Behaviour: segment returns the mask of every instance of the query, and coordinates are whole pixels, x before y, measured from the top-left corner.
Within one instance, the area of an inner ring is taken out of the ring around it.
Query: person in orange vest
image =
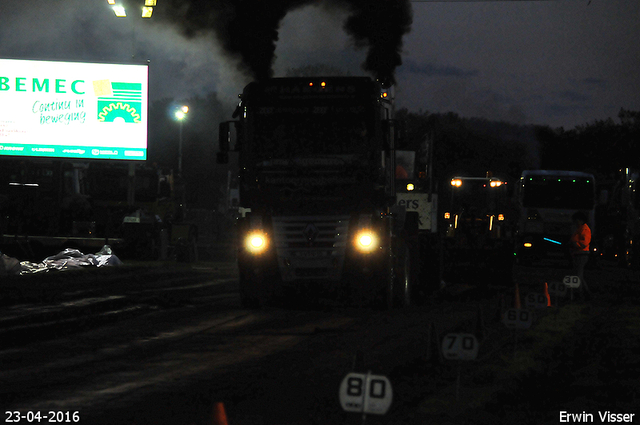
[[[582,212],[575,212],[572,217],[572,221],[575,227],[574,231],[571,237],[569,247],[574,271],[575,275],[579,277],[581,282],[580,287],[580,293],[587,299],[591,299],[591,292],[584,278],[584,269],[589,259],[591,236],[591,231],[587,223],[587,216]]]

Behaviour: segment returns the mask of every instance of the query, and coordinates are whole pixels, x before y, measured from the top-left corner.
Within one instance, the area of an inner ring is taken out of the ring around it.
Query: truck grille
[[[339,280],[341,276],[348,236],[349,216],[286,216],[284,217],[273,217],[273,229],[275,246],[280,270],[284,281],[290,281],[302,279],[311,280],[315,279],[332,280]]]

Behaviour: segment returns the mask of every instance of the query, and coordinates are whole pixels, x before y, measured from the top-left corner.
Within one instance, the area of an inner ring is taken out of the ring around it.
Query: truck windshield
[[[310,105],[306,103],[290,104],[284,105],[259,106],[254,109],[253,117],[253,144],[247,148],[258,158],[283,158],[303,155],[332,155],[361,154],[371,151],[371,138],[373,134],[373,120],[367,116],[373,116],[363,105],[335,104]]]
[[[529,177],[523,181],[523,206],[531,208],[549,208],[572,209],[593,209],[595,200],[594,197],[594,180],[589,178]]]

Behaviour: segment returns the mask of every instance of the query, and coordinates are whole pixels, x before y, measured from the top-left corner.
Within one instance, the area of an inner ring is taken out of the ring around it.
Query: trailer
[[[186,261],[197,260],[197,224],[187,221],[175,190],[172,174],[163,174],[153,167],[120,163],[75,161],[34,158],[0,158],[0,251],[21,259],[38,260],[62,249],[73,248],[86,252],[96,252],[107,244],[122,258],[155,260],[173,258]]]

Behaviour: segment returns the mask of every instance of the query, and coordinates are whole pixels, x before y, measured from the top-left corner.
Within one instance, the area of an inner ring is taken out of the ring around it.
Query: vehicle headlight
[[[250,252],[254,254],[259,254],[263,252],[267,249],[268,243],[268,238],[263,232],[259,232],[255,231],[248,234],[245,239],[245,248]]]
[[[378,240],[377,235],[373,232],[369,230],[364,230],[359,232],[358,232],[355,238],[354,244],[357,250],[363,253],[369,253],[375,251],[378,245]]]

